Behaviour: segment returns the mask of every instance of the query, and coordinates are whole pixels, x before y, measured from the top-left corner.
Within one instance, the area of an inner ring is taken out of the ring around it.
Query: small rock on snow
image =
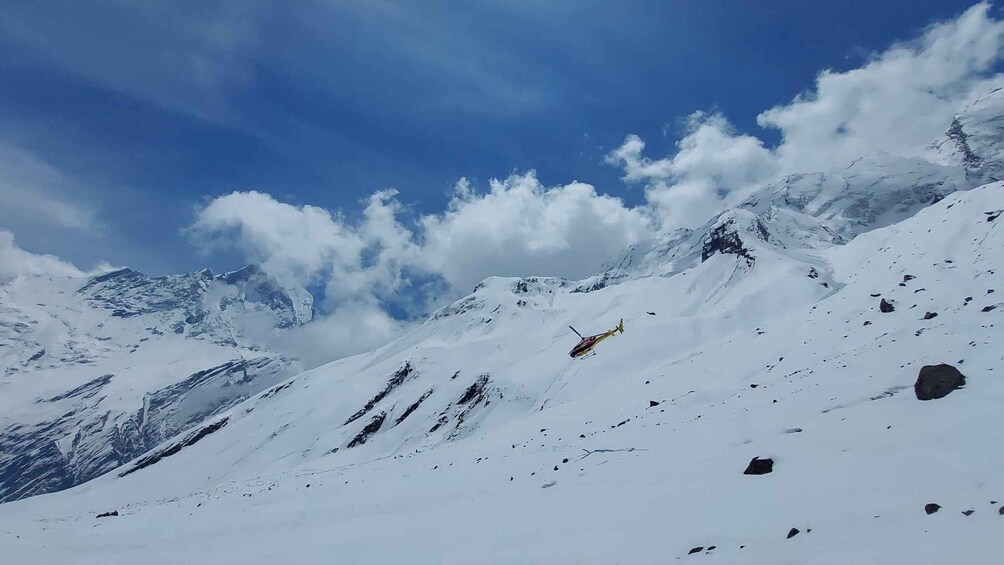
[[[773,469],[773,459],[771,458],[760,459],[759,457],[754,457],[749,464],[744,472],[745,475],[761,475],[771,473]]]

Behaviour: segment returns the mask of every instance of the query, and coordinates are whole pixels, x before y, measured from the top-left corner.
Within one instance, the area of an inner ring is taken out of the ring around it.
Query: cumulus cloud
[[[954,20],[932,25],[916,40],[896,45],[874,56],[862,67],[845,72],[824,71],[818,75],[814,89],[795,98],[791,103],[770,109],[758,116],[760,126],[779,129],[784,138],[776,153],[784,168],[790,171],[811,171],[847,162],[869,152],[879,150],[906,157],[919,156],[932,141],[946,130],[953,116],[966,102],[1004,83],[1000,74],[992,74],[995,63],[999,62],[1004,41],[1004,21],[990,17],[990,5],[981,2]]]
[[[346,305],[378,305],[412,281],[410,274],[444,280],[448,292],[466,290],[487,276],[537,274],[576,278],[591,274],[612,254],[651,234],[650,221],[644,210],[627,208],[619,198],[598,194],[592,186],[580,182],[546,188],[532,172],[491,181],[488,192],[478,194],[465,180],[459,181],[447,210],[439,214],[423,215],[409,225],[402,220],[402,207],[394,190],[377,191],[368,200],[361,219],[355,222],[317,207],[288,205],[260,192],[237,192],[217,198],[199,211],[196,221],[185,231],[194,244],[210,249],[220,247],[236,249],[270,273],[305,284],[324,284],[327,307],[333,311]]]
[[[776,176],[778,172],[776,157],[754,136],[736,133],[723,115],[695,112],[686,121],[686,135],[676,144],[677,152],[670,157],[654,160],[643,155],[645,144],[638,136],[629,135],[623,144],[606,158],[607,162],[624,167],[624,180],[635,182],[640,181],[646,183],[646,197],[659,213],[664,225],[693,227],[702,223],[714,212],[745,197],[761,183]]]
[[[361,237],[339,218],[334,217],[326,210],[313,206],[295,206],[277,201],[269,195],[255,191],[237,192],[216,198],[200,211],[195,222],[186,231],[191,240],[197,244],[209,247],[235,248],[240,251],[252,262],[259,264],[267,271],[304,284],[312,282],[322,273],[359,264],[364,245]]]
[[[35,254],[22,249],[15,244],[14,236],[11,232],[0,229],[0,283],[6,283],[20,276],[31,275],[44,275],[65,277],[80,276],[84,274],[71,264],[52,255],[40,254]]]
[[[913,41],[896,44],[873,56],[861,67],[842,72],[823,70],[817,77],[813,88],[795,97],[791,102],[764,111],[756,118],[760,127],[778,129],[782,140],[775,148],[768,148],[755,136],[736,132],[722,115],[697,112],[689,118],[685,137],[677,143],[675,154],[657,160],[643,156],[644,142],[632,134],[606,160],[623,168],[625,181],[645,183],[649,201],[659,213],[665,227],[690,226],[703,222],[709,214],[738,202],[759,185],[786,173],[822,171],[841,166],[876,150],[904,157],[917,157],[949,127],[953,114],[974,98],[1004,84],[1004,75],[994,72],[1004,46],[1004,21],[992,18],[989,3],[979,3],[955,19],[931,25]]]
[[[650,235],[650,220],[642,210],[627,208],[619,198],[598,194],[593,186],[578,182],[552,187],[543,186],[533,172],[492,181],[488,193],[474,193],[464,179],[458,184],[448,210],[441,214],[428,215],[421,219],[422,246],[419,254],[422,267],[444,277],[454,287],[467,289],[489,275],[514,276],[533,274],[579,278],[590,274],[611,255],[622,251],[629,245]]]

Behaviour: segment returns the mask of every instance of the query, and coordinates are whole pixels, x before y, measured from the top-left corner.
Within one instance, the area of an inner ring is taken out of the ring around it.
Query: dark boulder
[[[689,554],[693,554],[698,553],[704,550],[704,546],[698,546],[693,548],[687,553]]]
[[[937,512],[940,510],[941,506],[935,503],[929,503],[924,506],[925,512],[929,515]]]
[[[791,528],[788,533],[786,539],[790,539],[795,536],[799,534],[801,532],[796,528]]]
[[[880,300],[879,308],[882,313],[889,313],[894,311],[894,306],[884,298]]]
[[[943,398],[956,389],[961,388],[966,384],[966,377],[953,366],[945,364],[928,365],[921,368],[916,382],[914,386],[916,397],[920,400],[929,400]]]
[[[659,405],[660,404],[658,401],[650,400],[650,407],[654,407]]]
[[[939,315],[935,312],[926,312],[926,313],[923,318],[925,320],[929,320],[934,318],[938,316]]]
[[[102,513],[97,515],[96,518],[115,517],[119,516],[119,514],[116,509],[115,511],[108,512]]]
[[[749,464],[744,472],[745,475],[761,475],[771,473],[773,469],[773,458],[760,459],[759,457],[754,457]]]

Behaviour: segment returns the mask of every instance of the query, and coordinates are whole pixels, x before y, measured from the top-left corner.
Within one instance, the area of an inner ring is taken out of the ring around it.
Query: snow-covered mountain
[[[974,101],[955,116],[945,136],[932,144],[931,149],[935,160],[943,163],[963,166],[969,179],[976,184],[1004,180],[1004,88],[997,88]]]
[[[68,393],[61,371],[24,370],[51,354],[44,328],[32,331],[45,356],[19,354],[20,374],[52,385],[18,381],[21,401],[8,404],[17,423],[47,404],[99,402],[135,406],[122,414],[161,432],[138,458],[68,491],[0,505],[0,545],[17,562],[328,562],[654,563],[689,559],[721,563],[987,562],[1004,513],[1000,413],[1004,291],[1004,183],[979,184],[999,168],[992,95],[959,114],[937,152],[939,163],[872,154],[840,169],[781,178],[697,229],[672,232],[635,246],[597,275],[578,282],[548,277],[488,278],[469,295],[433,313],[423,325],[373,352],[333,362],[263,388],[249,398],[206,403],[228,384],[186,395],[200,379],[175,385],[161,403],[152,386],[123,394],[113,387],[125,379],[82,380]],[[257,289],[254,300],[233,281],[216,291],[220,277],[203,274],[199,300],[169,299],[166,311],[145,305],[181,291],[139,290],[125,273],[121,289],[108,293],[78,282],[13,288],[19,314],[4,313],[4,319],[73,310],[47,301],[66,300],[108,314],[100,322],[121,324],[124,347],[148,354],[143,367],[169,367],[209,356],[191,354],[193,347],[232,349],[241,342],[228,312],[279,312],[274,325],[307,320],[310,295]],[[626,331],[601,343],[596,356],[582,362],[567,355],[577,339],[568,326],[589,334],[607,330],[623,318]],[[61,358],[100,347],[102,326],[77,324],[88,338],[62,339]],[[1,449],[28,462],[50,442],[61,455],[75,444],[64,438]],[[170,431],[149,417],[160,405],[173,417]],[[77,437],[36,428],[24,437]],[[162,332],[144,343],[135,338],[148,325]],[[207,304],[214,304],[193,317],[183,304]],[[157,359],[158,351],[183,351],[186,356]],[[979,163],[958,149],[960,138]]]
[[[283,285],[253,267],[216,276],[207,270],[179,276],[150,277],[126,268],[88,278],[22,277],[0,288],[0,502],[67,488],[102,474],[139,455],[177,433],[289,376],[292,362],[277,353],[246,346],[241,333],[247,322],[283,329],[301,325],[312,317],[312,298],[304,289]]]
[[[34,563],[123,561],[245,563],[285,559],[304,563],[335,557],[346,562],[619,562],[646,563],[692,557],[712,562],[985,562],[999,527],[1004,456],[991,447],[1000,443],[1001,339],[1004,186],[997,183],[950,195],[905,221],[860,235],[849,243],[820,250],[792,250],[745,209],[727,217],[706,235],[707,257],[676,275],[643,277],[586,293],[559,279],[489,279],[470,296],[440,311],[415,331],[377,351],[331,363],[281,383],[185,432],[114,472],[66,492],[0,506],[0,540],[15,560]],[[966,387],[938,400],[920,401],[912,390],[922,366],[949,362],[966,376]],[[586,361],[571,360],[566,352],[575,342],[566,325],[589,331],[605,330],[623,316],[627,332],[601,344],[598,355]],[[772,460],[770,474],[743,474],[753,457]],[[924,512],[928,503],[942,507],[935,515]]]

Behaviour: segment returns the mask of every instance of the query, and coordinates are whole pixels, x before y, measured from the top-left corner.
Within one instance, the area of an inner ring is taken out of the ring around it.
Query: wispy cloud
[[[56,168],[42,161],[35,156],[12,145],[0,142],[0,225],[8,225],[29,217],[36,225],[77,230],[93,230],[97,228],[96,214],[92,207],[74,195],[80,188],[79,184]]]
[[[211,0],[206,2],[139,3],[108,1],[94,3],[62,2],[48,10],[31,3],[14,3],[4,7],[4,17],[0,19],[0,32],[26,56],[40,60],[105,88],[147,101],[164,108],[215,123],[232,123],[237,119],[227,98],[233,92],[254,83],[252,56],[257,47],[260,30],[271,6],[271,2],[250,2],[232,3]]]

